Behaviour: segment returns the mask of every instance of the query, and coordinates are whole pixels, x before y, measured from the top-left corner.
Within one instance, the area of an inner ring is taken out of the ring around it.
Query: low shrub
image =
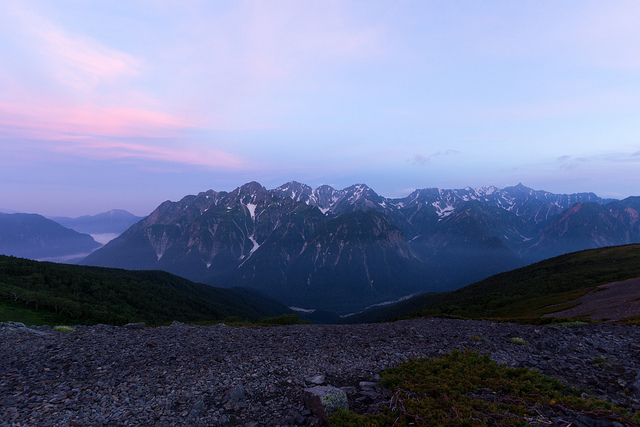
[[[629,416],[625,410],[603,401],[581,397],[580,393],[557,381],[547,377],[538,372],[523,368],[513,369],[492,361],[488,355],[455,351],[438,359],[411,360],[399,366],[383,371],[381,385],[394,391],[390,406],[383,409],[379,415],[361,415],[346,411],[339,411],[330,418],[330,426],[487,426],[530,425],[541,418],[541,413],[578,414],[585,413],[633,425],[640,422],[638,414]]]
[[[259,320],[259,324],[266,325],[280,326],[298,324],[310,324],[311,322],[306,321],[302,319],[298,316],[294,314],[286,314],[281,316],[273,317],[264,317]]]

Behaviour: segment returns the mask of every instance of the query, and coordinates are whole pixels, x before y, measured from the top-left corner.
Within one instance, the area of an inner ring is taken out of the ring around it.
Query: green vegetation
[[[277,316],[291,313],[288,308],[254,290],[242,288],[223,289],[195,283],[161,271],[132,271],[41,262],[0,255],[0,321],[12,320],[34,325],[47,324],[88,324],[103,323],[119,325],[131,322],[144,322],[154,324],[176,320],[183,322],[206,321],[218,321],[230,316],[237,316],[254,322],[265,316]]]
[[[562,321],[557,323],[556,324],[556,325],[561,326],[579,326],[584,325],[589,323],[591,322],[583,321]]]
[[[611,369],[612,362],[608,359],[603,357],[595,357],[591,362],[591,364],[603,367],[606,370]]]
[[[620,323],[633,325],[637,325],[640,326],[640,315],[636,316],[633,316],[622,319],[617,323]]]
[[[54,327],[53,330],[60,332],[75,332],[75,330],[74,328],[69,326],[60,325]]]
[[[581,393],[535,371],[522,368],[514,369],[499,365],[487,356],[469,352],[455,351],[441,358],[413,360],[382,372],[382,386],[394,391],[390,406],[377,415],[361,415],[342,410],[330,417],[330,426],[482,426],[529,425],[537,420],[544,424],[545,417],[551,414],[565,415],[571,412],[575,414],[588,413],[590,417],[601,417],[630,424],[640,422],[639,414],[628,415],[625,410],[603,401],[581,397]]]
[[[20,301],[7,300],[0,298],[0,321],[13,321],[20,322],[27,325],[41,325],[45,324],[52,325],[66,322],[65,321],[65,317],[53,313],[42,311],[36,311],[32,308],[25,306],[24,302]],[[0,283],[0,294],[2,291],[3,285]]]
[[[312,323],[301,319],[300,317],[295,314],[288,314],[275,317],[264,317],[260,319],[258,323],[261,325],[278,326],[290,325],[297,324],[308,324]]]
[[[521,345],[527,346],[529,345],[524,339],[515,337],[516,338],[511,338],[509,341],[509,343]]]
[[[239,316],[229,316],[220,321],[203,321],[187,322],[187,323],[204,326],[208,326],[223,323],[228,326],[240,327],[241,326],[281,326],[299,324],[311,324],[311,322],[301,319],[297,314],[285,314],[285,315],[270,317],[262,317],[257,321],[253,321],[247,318],[243,318]],[[168,325],[170,322],[164,322],[158,326]]]
[[[560,256],[525,267],[496,275],[455,291],[441,294],[426,294],[400,304],[395,309],[398,317],[407,318],[434,315],[449,315],[467,318],[529,318],[533,319],[568,308],[577,304],[572,301],[589,292],[595,290],[597,285],[640,277],[640,244],[635,244],[582,251]],[[404,310],[404,314],[397,313]]]

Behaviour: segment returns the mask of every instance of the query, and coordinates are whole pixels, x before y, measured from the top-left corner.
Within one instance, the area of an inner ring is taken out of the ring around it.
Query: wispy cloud
[[[59,83],[77,90],[89,90],[101,83],[107,82],[112,83],[116,80],[125,77],[131,77],[139,75],[142,64],[141,60],[129,54],[112,48],[90,37],[65,30],[40,14],[28,9],[18,2],[9,1],[4,6],[5,12],[18,21],[20,30],[24,36],[24,42],[36,52],[57,79]]]
[[[17,141],[41,141],[37,148],[52,152],[93,159],[135,159],[230,170],[247,167],[247,162],[237,156],[216,148],[209,143],[200,144],[184,143],[191,130],[202,127],[203,122],[193,114],[177,114],[151,94],[146,94],[133,86],[136,80],[145,78],[146,68],[141,60],[130,54],[104,44],[88,36],[70,31],[19,2],[7,1],[6,11],[17,23],[14,34],[20,47],[27,50],[32,60],[41,63],[40,71],[43,82],[38,86],[24,80],[17,72],[3,71],[19,84],[7,89],[0,101],[0,137]],[[133,139],[137,142],[122,142]]]
[[[561,169],[571,170],[588,164],[592,165],[595,164],[626,163],[631,164],[640,162],[640,151],[636,152],[613,152],[597,154],[586,156],[576,157],[565,155],[558,157],[557,161],[559,164]]]
[[[59,153],[64,153],[79,157],[106,160],[127,158],[159,161],[179,164],[212,167],[228,170],[255,167],[239,157],[205,144],[200,146],[186,143],[186,130],[194,124],[187,120],[147,110],[120,108],[102,108],[91,106],[84,108],[69,108],[39,107],[25,112],[13,105],[0,104],[0,137],[15,140],[40,140],[39,148]],[[139,142],[122,142],[123,139],[134,139]]]
[[[410,162],[416,165],[423,166],[431,162],[435,158],[445,156],[449,156],[459,154],[459,151],[450,149],[449,150],[441,151],[427,155],[417,154],[411,157]]]
[[[590,159],[583,157],[579,157],[575,158],[567,155],[563,155],[557,159],[560,164],[560,168],[566,170],[570,170],[575,169],[591,161]]]
[[[199,166],[220,170],[230,170],[245,169],[256,166],[236,156],[214,148],[185,149],[180,141],[163,142],[165,146],[161,145],[162,140],[149,143],[118,141],[102,138],[86,137],[56,145],[52,151],[101,160],[111,160],[134,159],[153,160],[165,163]]]
[[[11,133],[15,137],[21,137],[35,139],[55,140],[73,138],[74,135],[93,135],[123,137],[166,137],[179,136],[187,129],[196,124],[188,119],[139,108],[111,107],[102,107],[90,104],[81,106],[56,105],[52,102],[41,105],[23,105],[0,103],[0,126],[5,133]]]

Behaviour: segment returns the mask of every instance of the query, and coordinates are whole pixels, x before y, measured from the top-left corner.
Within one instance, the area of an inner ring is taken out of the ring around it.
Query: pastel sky
[[[270,189],[291,180],[340,188],[363,182],[385,197],[402,197],[415,188],[505,187],[521,182],[529,187],[560,193],[593,191],[600,196],[622,198],[640,193],[640,1],[384,0],[271,0],[229,1],[207,0],[0,0],[0,208],[49,215],[79,216],[119,208],[145,216],[162,202],[211,189],[228,191],[254,179]]]

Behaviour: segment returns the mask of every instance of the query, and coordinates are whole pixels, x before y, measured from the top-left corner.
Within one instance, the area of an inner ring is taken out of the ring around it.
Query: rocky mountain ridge
[[[445,290],[463,286],[493,274],[566,252],[606,245],[640,242],[638,214],[640,207],[637,198],[613,201],[600,198],[592,193],[561,195],[531,189],[521,185],[500,189],[493,187],[454,190],[422,189],[400,199],[384,198],[362,183],[340,190],[324,185],[314,189],[304,184],[291,182],[270,191],[254,181],[229,192],[212,190],[185,197],[177,202],[164,202],[146,218],[134,225],[119,237],[85,259],[85,264],[134,269],[160,269],[197,281],[220,286],[242,285],[254,287],[290,305],[333,310],[344,313],[414,293]]]

